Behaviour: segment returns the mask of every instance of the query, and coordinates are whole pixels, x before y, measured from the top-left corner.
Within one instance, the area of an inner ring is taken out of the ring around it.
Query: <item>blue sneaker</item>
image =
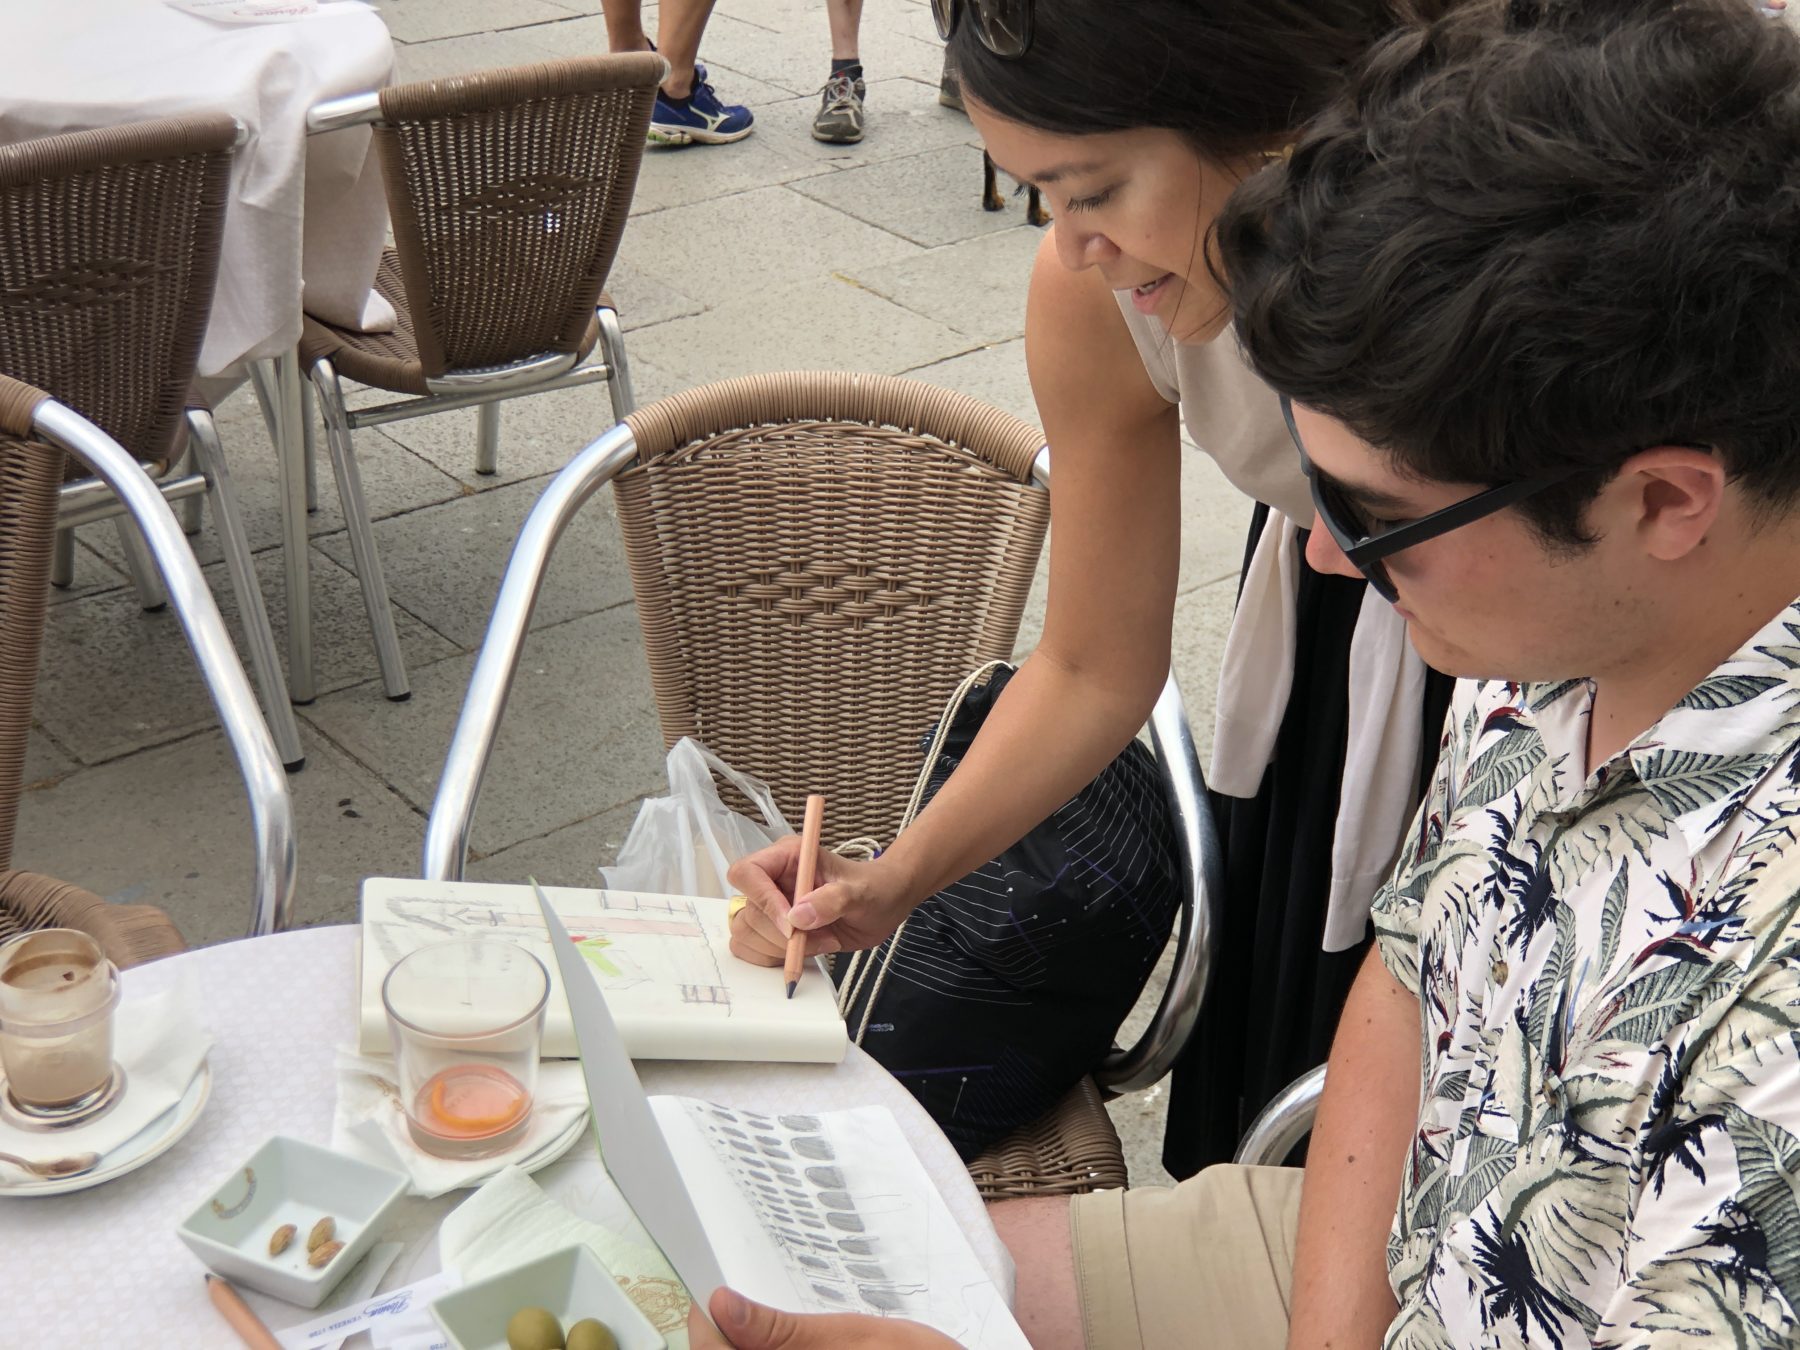
[[[650,143],[677,146],[693,143],[720,144],[741,140],[753,131],[754,116],[746,106],[723,104],[708,81],[705,65],[696,65],[695,85],[687,98],[677,100],[658,90],[647,138]]]

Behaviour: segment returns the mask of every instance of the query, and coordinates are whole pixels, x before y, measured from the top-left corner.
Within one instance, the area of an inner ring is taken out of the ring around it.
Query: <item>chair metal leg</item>
[[[309,539],[306,520],[305,474],[300,395],[301,378],[297,351],[290,350],[269,361],[252,362],[250,372],[276,452],[281,490],[285,595],[288,619],[288,688],[293,703],[310,704],[316,696],[312,643]]]
[[[303,378],[300,383],[301,397],[301,413],[303,425],[303,447],[305,470],[305,496],[307,513],[315,513],[318,509],[316,462],[316,400],[310,381]]]
[[[226,567],[235,594],[249,658],[280,759],[288,773],[304,768],[305,754],[279,661],[269,617],[226,463],[211,415],[201,410],[191,410],[187,413],[190,441],[196,466],[207,481],[214,519]]]
[[[122,515],[114,518],[114,524],[142,609],[148,612],[161,611],[167,604],[168,598],[159,573],[141,533],[136,525],[129,517]]]
[[[73,583],[75,535],[73,528],[62,528],[55,531],[50,579],[50,585],[59,588],[67,588]]]
[[[203,504],[199,496],[189,496],[181,499],[176,506],[176,513],[184,534],[190,537],[196,536],[201,529]],[[199,471],[200,458],[193,447],[189,446],[184,453],[177,477]]]
[[[622,331],[615,310],[605,307],[598,307],[596,313],[599,324],[600,345],[610,373],[608,382],[615,419],[621,421],[636,408],[637,404],[632,384]]]
[[[322,359],[312,367],[312,378],[323,415],[328,448],[351,544],[352,552],[387,697],[395,702],[410,698],[410,689],[354,452],[339,382],[331,363]]]
[[[476,472],[481,475],[494,475],[497,471],[497,459],[501,413],[501,406],[497,401],[479,405],[478,412],[476,459]]]

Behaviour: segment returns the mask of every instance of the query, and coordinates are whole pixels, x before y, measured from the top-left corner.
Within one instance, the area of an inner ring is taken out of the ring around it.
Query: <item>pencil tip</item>
[[[797,986],[797,981],[788,981],[786,984],[786,997],[791,1000],[794,996]]]

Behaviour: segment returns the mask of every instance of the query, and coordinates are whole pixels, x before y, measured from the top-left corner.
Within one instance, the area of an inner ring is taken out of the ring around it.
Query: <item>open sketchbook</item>
[[[753,966],[730,955],[726,900],[577,888],[545,888],[579,959],[570,967],[604,994],[631,1057],[647,1059],[698,1059],[836,1063],[845,1055],[847,1038],[830,980],[816,964],[789,1001],[780,969]],[[361,891],[359,1048],[363,1053],[384,1054],[390,1050],[380,984],[398,958],[428,943],[475,935],[501,935],[538,955],[550,973],[552,988],[545,1021],[543,1054],[554,1059],[578,1054],[564,990],[564,965],[550,959],[550,944],[532,887],[523,885],[368,878]]]
[[[603,1162],[621,1193],[702,1310],[721,1284],[766,1304],[797,1312],[855,1312],[902,1317],[930,1325],[971,1350],[1028,1350],[1023,1334],[892,1117],[882,1108],[761,1115],[688,1099],[646,1096],[604,1000],[590,985],[571,986],[571,1003]],[[568,979],[578,959],[570,944],[556,943],[556,955]],[[545,900],[546,919],[554,933],[561,925]]]

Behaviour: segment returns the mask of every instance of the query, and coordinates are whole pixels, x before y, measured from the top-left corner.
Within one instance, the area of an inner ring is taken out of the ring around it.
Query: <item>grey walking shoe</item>
[[[831,75],[822,91],[822,104],[812,123],[811,134],[818,141],[839,144],[854,144],[864,137],[864,104],[866,85],[860,75],[853,78],[850,70]]]

